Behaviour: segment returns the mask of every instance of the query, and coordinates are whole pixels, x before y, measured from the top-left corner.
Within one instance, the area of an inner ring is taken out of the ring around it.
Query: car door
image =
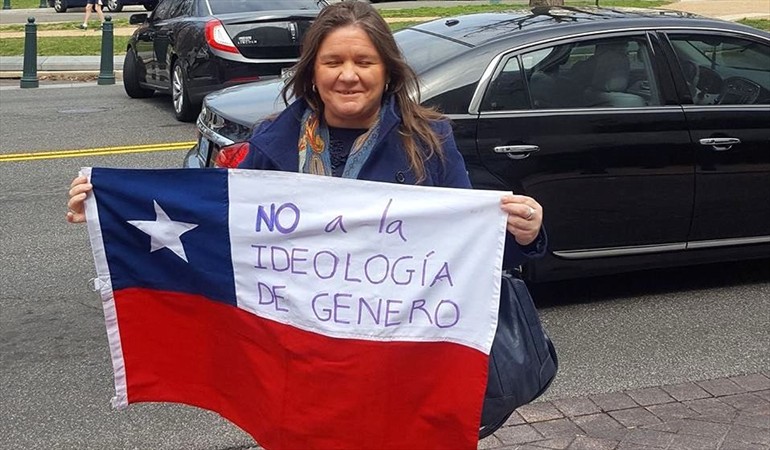
[[[695,180],[695,207],[688,248],[704,248],[764,242],[770,242],[770,41],[756,36],[714,31],[684,31],[668,32],[667,36],[679,65],[682,69],[680,87],[684,92],[684,110],[697,157]]]
[[[139,28],[136,35],[136,39],[134,45],[134,51],[140,63],[145,68],[145,81],[149,83],[154,83],[156,62],[155,61],[155,54],[153,49],[154,29],[153,24],[155,12],[150,14],[146,23]]]
[[[164,0],[156,9],[156,13],[157,20],[153,22],[155,32],[154,37],[153,47],[155,54],[156,69],[155,71],[157,84],[170,89],[170,54],[172,46],[174,29],[174,18],[180,15],[183,9],[184,0]]]
[[[146,72],[146,80],[149,84],[160,87],[166,87],[162,81],[165,78],[163,74],[158,72],[164,65],[162,58],[165,58],[167,45],[167,39],[164,39],[164,29],[167,24],[170,13],[176,4],[178,0],[161,0],[157,7],[152,12],[145,27],[137,34],[136,46],[137,56],[144,61]]]
[[[694,156],[681,107],[672,104],[673,90],[667,68],[656,59],[659,45],[643,32],[630,34],[590,37],[520,50],[504,56],[495,69],[480,104],[477,137],[479,158],[500,183],[496,187],[533,196],[544,206],[544,222],[549,235],[549,249],[558,259],[569,260],[648,253],[683,249],[689,231],[693,202]]]

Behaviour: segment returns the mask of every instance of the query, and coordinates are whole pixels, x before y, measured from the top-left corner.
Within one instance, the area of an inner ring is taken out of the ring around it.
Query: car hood
[[[283,79],[275,78],[236,86],[217,91],[206,96],[204,104],[207,109],[226,119],[251,128],[260,120],[271,114],[282,111],[286,107],[279,93],[284,85]]]

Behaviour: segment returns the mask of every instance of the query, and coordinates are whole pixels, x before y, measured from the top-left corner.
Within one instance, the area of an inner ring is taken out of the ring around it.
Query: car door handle
[[[524,159],[530,156],[530,154],[536,152],[540,150],[539,146],[533,145],[512,145],[510,146],[497,146],[493,148],[493,152],[500,154],[505,154],[508,158],[517,160]]]
[[[704,138],[699,140],[699,144],[706,146],[711,146],[714,151],[726,151],[731,149],[733,145],[739,144],[741,143],[740,139],[736,138]]]

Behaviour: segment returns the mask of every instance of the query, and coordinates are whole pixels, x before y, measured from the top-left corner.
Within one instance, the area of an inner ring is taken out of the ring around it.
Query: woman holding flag
[[[301,56],[281,94],[288,107],[276,116],[267,119],[258,125],[249,141],[249,149],[238,161],[238,168],[293,172],[380,182],[452,188],[472,188],[463,158],[457,148],[448,119],[433,109],[421,105],[409,94],[419,92],[417,76],[404,59],[386,22],[370,4],[359,1],[341,1],[323,9],[305,36]],[[543,209],[532,197],[507,193],[500,200],[500,208],[507,216],[507,235],[503,268],[512,268],[545,253],[546,237],[542,225]],[[69,193],[67,220],[72,223],[85,222],[85,199],[94,189],[85,177],[81,176],[73,180]]]
[[[449,121],[435,110],[421,105],[409,95],[419,91],[417,76],[404,59],[386,23],[373,6],[361,1],[343,1],[324,8],[304,38],[301,57],[282,92],[285,102],[292,96],[296,99],[280,114],[261,123],[250,139],[249,151],[239,163],[239,168],[288,171],[396,183],[455,188],[472,188],[464,162],[456,146]],[[507,229],[514,239],[508,239],[504,263],[505,268],[518,266],[530,258],[545,254],[546,238],[542,226],[542,206],[529,196],[510,194],[502,197],[500,207],[508,214]],[[85,222],[84,201],[92,187],[83,176],[72,181],[66,219],[72,223]]]

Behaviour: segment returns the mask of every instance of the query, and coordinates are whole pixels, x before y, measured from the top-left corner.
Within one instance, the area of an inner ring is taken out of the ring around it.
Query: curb
[[[101,69],[101,56],[97,55],[91,55],[89,56],[38,56],[36,62],[36,69],[38,76],[43,73],[61,72],[80,73],[91,73],[98,74]],[[20,77],[24,69],[23,60],[23,56],[0,56],[0,79],[5,78],[15,78]],[[122,70],[125,54],[118,54],[113,56],[113,70]]]
[[[99,77],[100,70],[87,71],[55,70],[53,71],[38,71],[37,76],[38,80],[61,80],[84,81],[96,80]],[[23,71],[0,71],[0,79],[20,79],[23,75]],[[115,81],[122,80],[122,70],[114,70]]]

